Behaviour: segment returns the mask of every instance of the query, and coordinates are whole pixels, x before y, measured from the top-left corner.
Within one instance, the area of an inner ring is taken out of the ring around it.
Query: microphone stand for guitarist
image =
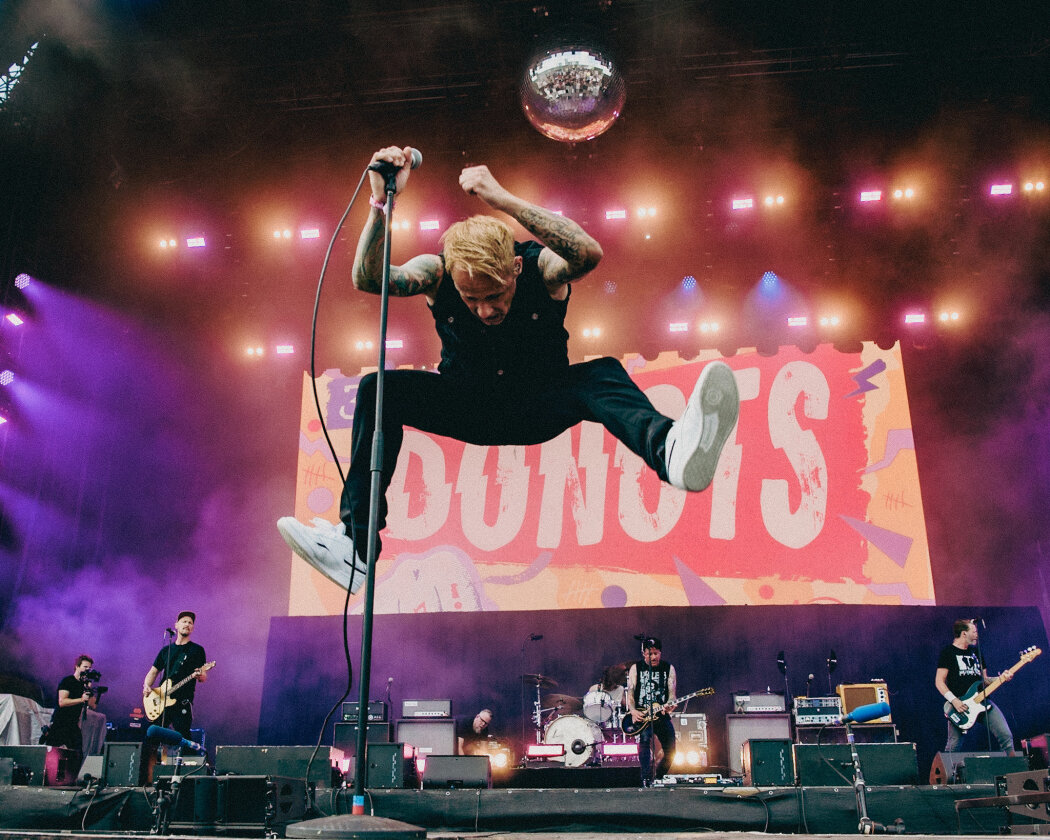
[[[982,691],[985,687],[984,676],[986,672],[985,659],[984,661],[982,646],[982,636],[986,631],[986,626],[984,620],[979,618],[975,618],[973,623],[980,621],[982,627],[975,644],[976,652],[981,676],[980,679]],[[991,726],[988,725],[988,715],[986,710],[985,724],[986,748],[990,753],[992,750],[992,735]]]

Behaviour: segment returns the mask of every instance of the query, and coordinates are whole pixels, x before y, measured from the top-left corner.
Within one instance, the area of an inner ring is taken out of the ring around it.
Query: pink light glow
[[[530,744],[526,746],[526,755],[530,757],[559,757],[565,754],[565,747],[561,744]]]
[[[24,323],[23,319],[15,313],[10,313],[6,316],[6,320],[15,326],[19,326]]]
[[[790,327],[804,327],[808,325],[808,316],[791,316],[787,318],[787,325]]]
[[[904,324],[924,324],[926,320],[926,317],[924,313],[906,313],[904,317]]]
[[[612,743],[602,745],[602,753],[606,756],[636,756],[638,753],[638,747],[637,743],[624,743],[622,744]]]
[[[425,231],[438,230],[440,225],[439,220],[421,220],[419,226],[421,231]]]
[[[320,237],[320,232],[318,228],[305,228],[300,231],[300,235],[302,240],[317,239]]]
[[[199,248],[207,246],[204,236],[198,236],[196,237],[190,237],[186,239],[186,246],[189,248]]]
[[[882,197],[882,190],[867,190],[860,193],[860,200],[862,203],[875,202],[881,201]]]
[[[627,211],[624,209],[616,209],[612,210],[607,210],[605,214],[606,220],[625,220],[627,217]]]
[[[669,324],[669,331],[673,333],[686,332],[688,331],[688,323],[684,322],[674,322]]]
[[[731,206],[733,210],[738,210],[751,209],[754,205],[754,198],[737,198],[732,200]]]
[[[1013,184],[993,184],[990,188],[990,195],[995,196],[1007,196],[1012,194],[1013,188]]]

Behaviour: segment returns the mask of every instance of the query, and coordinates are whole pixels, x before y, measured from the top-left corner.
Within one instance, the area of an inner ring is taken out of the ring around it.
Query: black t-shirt
[[[205,648],[191,641],[183,645],[171,644],[161,649],[154,661],[153,667],[164,674],[164,678],[170,680],[173,686],[192,674],[198,668],[206,664]],[[170,696],[178,700],[193,700],[195,689],[197,682],[194,678]],[[171,660],[171,675],[165,673],[168,661],[169,648]]]
[[[975,647],[969,647],[964,651],[953,645],[949,645],[942,649],[938,661],[938,669],[947,668],[946,684],[950,691],[958,697],[963,697],[974,683],[982,681],[982,671]]]
[[[480,733],[475,732],[473,728],[473,723],[476,715],[456,718],[455,725],[458,750],[458,739],[462,738],[464,742],[462,754],[468,755],[473,754],[474,748],[479,744],[485,743],[489,739],[490,733],[489,726]]]
[[[80,704],[63,707],[57,705],[57,692],[67,691],[69,698],[75,700],[81,698],[84,694],[84,687],[80,680],[72,675],[68,675],[59,682],[56,694],[56,708],[51,721],[51,728],[66,730],[79,727],[79,722],[84,706]]]

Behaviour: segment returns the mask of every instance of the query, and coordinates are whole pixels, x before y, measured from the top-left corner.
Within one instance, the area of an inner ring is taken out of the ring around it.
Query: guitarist
[[[978,691],[992,681],[985,670],[977,647],[978,633],[974,620],[963,619],[953,623],[954,641],[940,652],[935,679],[935,685],[940,694],[961,714],[966,714],[968,709],[967,701],[962,699],[975,685]],[[980,714],[990,735],[996,739],[1000,749],[1010,755],[1015,754],[1012,734],[1004,715],[994,703],[986,699],[984,704],[989,710]],[[949,719],[945,752],[956,752],[966,732]],[[1008,670],[999,676],[1004,682],[1012,678],[1012,673]]]
[[[173,685],[192,675],[196,676],[171,695],[175,700],[175,704],[165,708],[162,717],[157,721],[159,725],[176,730],[186,739],[191,740],[190,733],[193,718],[192,705],[196,684],[207,680],[207,671],[200,669],[207,663],[204,647],[189,640],[195,625],[195,612],[182,610],[178,615],[175,625],[175,640],[160,650],[144,679],[143,696],[149,695],[158,676],[163,672],[166,681]]]
[[[636,723],[644,721],[651,714],[654,705],[659,708],[650,725],[644,728],[638,739],[642,787],[650,787],[653,779],[665,776],[670,769],[674,758],[676,738],[675,730],[669,714],[676,699],[676,673],[672,664],[662,660],[662,646],[659,638],[647,637],[642,640],[642,660],[632,663],[629,670],[626,697],[628,712]],[[654,775],[652,771],[654,746],[652,740],[654,733],[662,748],[663,756]]]

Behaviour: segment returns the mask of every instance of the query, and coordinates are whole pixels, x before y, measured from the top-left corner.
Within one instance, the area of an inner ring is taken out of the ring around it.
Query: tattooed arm
[[[511,216],[546,246],[539,256],[539,266],[545,283],[553,296],[562,297],[568,292],[563,286],[582,277],[596,267],[603,254],[601,246],[575,222],[525,201],[512,194],[500,185],[484,165],[465,168],[460,176],[460,185],[465,192],[476,195],[490,206]]]
[[[352,273],[353,284],[358,290],[378,294],[381,290],[383,257],[385,242],[385,216],[373,206],[358,242]],[[401,266],[390,266],[389,294],[396,296],[409,296],[423,294],[432,300],[443,275],[443,263],[438,255],[427,254],[415,257]],[[396,177],[396,187],[398,194],[404,189],[411,167],[411,157],[407,148],[387,147],[375,153],[371,162],[385,161],[401,168]],[[385,202],[385,179],[374,171],[369,173],[373,196],[376,200]]]

